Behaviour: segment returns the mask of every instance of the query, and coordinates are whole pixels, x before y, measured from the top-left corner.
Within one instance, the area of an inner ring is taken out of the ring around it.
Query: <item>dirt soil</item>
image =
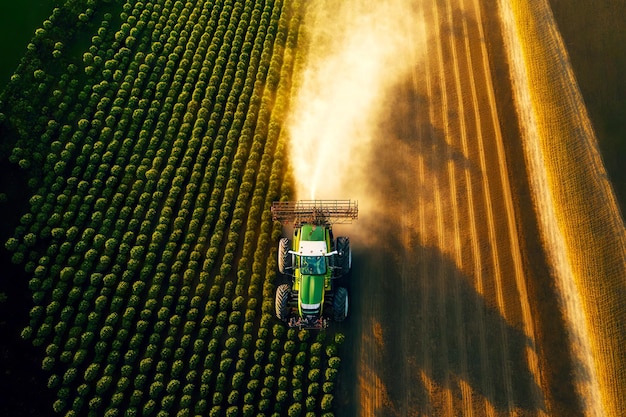
[[[378,208],[362,214],[357,233],[351,232],[354,250],[351,317],[344,327],[352,344],[346,348],[336,415],[383,416],[420,416],[581,415],[581,409],[568,378],[572,366],[565,354],[565,328],[555,303],[534,217],[498,20],[496,1],[449,0],[416,3],[416,17],[425,23],[406,28],[407,42],[418,42],[419,37],[427,36],[426,48],[417,48],[413,59],[413,70],[387,94],[367,171],[361,174],[364,183],[371,184],[370,197]]]

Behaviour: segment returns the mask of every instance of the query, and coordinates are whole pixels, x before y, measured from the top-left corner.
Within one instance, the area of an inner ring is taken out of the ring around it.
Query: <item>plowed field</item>
[[[409,38],[427,36],[426,47],[418,52],[412,72],[388,96],[383,120],[370,166],[374,167],[367,182],[378,185],[372,192],[382,212],[361,220],[370,236],[376,236],[355,260],[355,276],[361,285],[353,284],[353,317],[357,317],[361,328],[355,329],[354,348],[356,383],[355,403],[357,415],[409,415],[488,416],[506,414],[514,410],[527,415],[539,414],[545,409],[538,363],[535,332],[523,266],[504,141],[516,139],[506,135],[501,126],[483,28],[479,2],[422,2],[415,16],[423,18],[422,33],[406,28]]]
[[[471,0],[442,0],[409,2],[388,1],[377,5],[382,10],[392,10],[401,3],[406,13],[395,23],[403,41],[396,59],[405,68],[379,88],[375,82],[362,87],[368,92],[381,88],[374,105],[367,109],[369,126],[357,145],[347,145],[345,155],[340,150],[347,139],[340,135],[331,142],[348,169],[338,169],[345,184],[334,198],[359,198],[363,210],[357,226],[341,230],[352,237],[355,249],[353,280],[351,284],[351,319],[343,326],[351,343],[346,349],[338,403],[338,415],[403,416],[595,415],[595,376],[579,377],[588,364],[585,357],[586,340],[570,345],[572,338],[585,337],[584,329],[573,331],[571,319],[559,304],[567,291],[551,282],[551,262],[540,237],[541,222],[533,208],[532,192],[521,139],[520,122],[515,106],[497,2]],[[320,125],[330,132],[339,130],[331,114]],[[353,73],[349,71],[333,73],[335,79]],[[377,21],[373,20],[372,31],[377,37]],[[388,49],[397,46],[388,40]],[[358,68],[359,60],[350,60]]]

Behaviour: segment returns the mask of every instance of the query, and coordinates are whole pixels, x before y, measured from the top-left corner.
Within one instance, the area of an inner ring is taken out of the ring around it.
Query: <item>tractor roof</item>
[[[298,254],[302,256],[322,256],[327,253],[327,248],[325,240],[317,241],[309,241],[301,240],[298,250]]]

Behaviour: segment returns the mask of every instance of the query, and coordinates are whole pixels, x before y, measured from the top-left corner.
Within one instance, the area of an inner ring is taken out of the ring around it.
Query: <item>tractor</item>
[[[349,223],[358,217],[358,206],[355,201],[345,200],[302,200],[293,202],[274,202],[271,209],[273,220],[283,223],[293,221],[293,234],[291,239],[284,237],[280,239],[278,249],[278,269],[284,282],[276,287],[275,309],[277,318],[285,322],[291,327],[311,329],[322,329],[327,327],[329,320],[340,322],[344,320],[348,313],[348,291],[344,286],[339,286],[339,281],[345,281],[351,270],[352,256],[348,237],[341,236],[334,239],[332,225],[338,223]]]

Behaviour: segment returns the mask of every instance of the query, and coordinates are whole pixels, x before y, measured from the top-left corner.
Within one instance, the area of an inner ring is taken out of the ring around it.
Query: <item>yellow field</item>
[[[623,222],[598,149],[597,141],[581,96],[564,46],[547,2],[512,1],[510,10],[520,41],[518,47],[509,43],[509,55],[518,61],[523,58],[523,65],[516,68],[527,76],[527,91],[523,91],[526,86],[518,85],[516,97],[520,113],[528,126],[524,131],[525,156],[528,163],[542,161],[545,172],[535,170],[531,175],[535,204],[540,217],[549,217],[541,222],[542,238],[551,254],[551,263],[561,295],[560,301],[573,326],[570,333],[573,359],[579,361],[575,377],[586,415],[626,416],[626,358],[622,352],[626,339],[623,323],[626,316],[626,236]]]

